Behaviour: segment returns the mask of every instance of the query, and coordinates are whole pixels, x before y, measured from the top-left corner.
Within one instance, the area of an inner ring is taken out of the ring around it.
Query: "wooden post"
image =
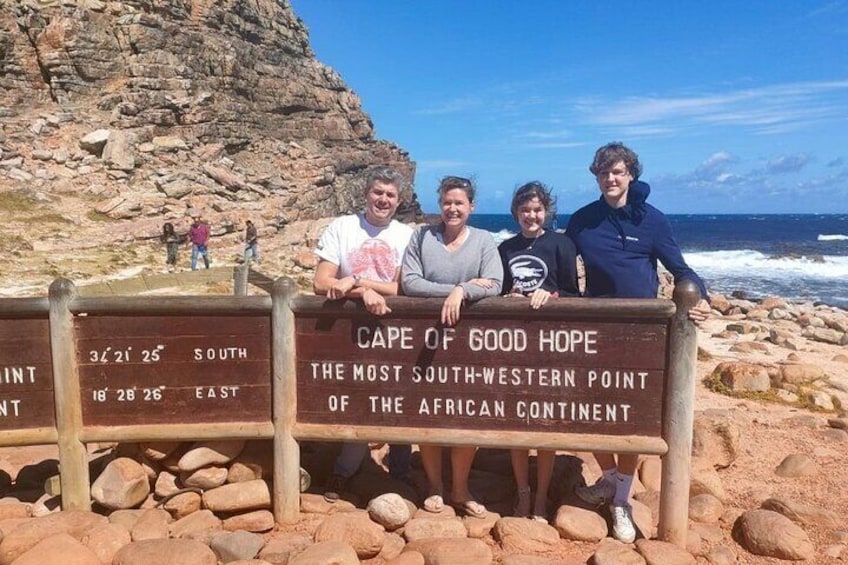
[[[234,296],[246,296],[250,269],[249,263],[245,263],[234,268]]]
[[[76,295],[76,288],[70,280],[60,278],[55,280],[49,288],[49,317],[59,455],[61,478],[62,506],[64,510],[90,510],[90,481],[86,446],[79,440],[82,427],[82,417],[80,384],[75,351],[74,322],[69,305]]]
[[[701,297],[698,287],[692,281],[681,281],[675,286],[673,297],[676,307],[676,312],[670,323],[669,358],[669,369],[663,411],[663,435],[669,449],[663,460],[658,536],[662,540],[685,548],[687,539],[691,452],[694,412],[695,370],[697,354],[697,333],[695,325],[688,318],[688,311],[697,304]]]
[[[290,305],[291,300],[296,294],[296,288],[293,280],[289,278],[279,278],[273,283],[272,294],[272,345],[273,371],[272,394],[273,404],[272,409],[275,432],[274,449],[273,505],[275,521],[279,523],[293,523],[298,520],[300,501],[300,457],[299,446],[293,436],[293,429],[296,418],[296,375],[294,315]]]

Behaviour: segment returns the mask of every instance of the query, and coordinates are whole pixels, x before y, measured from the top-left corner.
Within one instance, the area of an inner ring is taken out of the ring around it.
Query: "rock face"
[[[130,0],[112,1],[66,0],[61,2],[26,0],[0,4],[0,192],[17,191],[26,199],[39,194],[39,207],[50,207],[65,216],[45,226],[44,246],[59,245],[63,230],[74,234],[76,248],[90,230],[110,241],[135,241],[159,236],[162,222],[182,219],[187,212],[202,213],[213,227],[212,238],[242,230],[244,217],[249,215],[265,237],[294,221],[331,217],[358,209],[362,203],[362,182],[370,166],[382,164],[395,166],[409,181],[402,189],[399,216],[409,220],[421,216],[412,188],[415,167],[405,151],[391,143],[375,140],[371,119],[361,110],[361,101],[332,69],[314,59],[306,29],[286,0]],[[83,214],[68,214],[70,200],[85,197]],[[26,211],[17,211],[15,220],[25,221]]]

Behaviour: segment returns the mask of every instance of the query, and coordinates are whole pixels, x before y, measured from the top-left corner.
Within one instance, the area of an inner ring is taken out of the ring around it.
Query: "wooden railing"
[[[681,546],[686,541],[690,451],[692,434],[696,332],[685,313],[698,299],[698,290],[688,282],[676,286],[674,300],[558,299],[533,312],[522,299],[489,298],[463,309],[461,322],[453,329],[438,324],[441,299],[388,298],[391,314],[375,319],[356,301],[332,302],[298,293],[291,279],[274,280],[270,296],[124,297],[82,298],[71,281],[58,279],[50,286],[49,299],[1,298],[0,307],[0,445],[59,444],[63,508],[84,509],[91,507],[86,442],[268,438],[274,441],[273,507],[277,522],[296,521],[299,508],[299,440],[312,439],[539,448],[661,455],[664,459],[659,536]]]

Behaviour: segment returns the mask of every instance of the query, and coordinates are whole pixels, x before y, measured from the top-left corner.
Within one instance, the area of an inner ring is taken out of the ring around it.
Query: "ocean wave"
[[[496,244],[498,245],[502,242],[516,235],[516,232],[513,232],[507,229],[502,229],[496,232],[490,232],[495,240]]]
[[[706,271],[715,277],[724,274],[735,276],[749,275],[758,277],[843,279],[848,276],[848,256],[817,256],[813,258],[788,256],[776,257],[767,255],[757,251],[744,249],[744,250],[697,252],[684,254],[687,264],[697,272]]]
[[[817,238],[818,241],[835,241],[848,240],[848,235],[840,234],[819,234]]]

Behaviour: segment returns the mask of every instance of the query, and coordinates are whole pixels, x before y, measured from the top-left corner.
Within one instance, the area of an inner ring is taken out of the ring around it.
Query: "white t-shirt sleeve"
[[[325,260],[337,266],[341,266],[341,254],[342,252],[340,244],[340,224],[344,218],[337,218],[326,227],[320,238],[317,246],[314,252],[320,259]]]

